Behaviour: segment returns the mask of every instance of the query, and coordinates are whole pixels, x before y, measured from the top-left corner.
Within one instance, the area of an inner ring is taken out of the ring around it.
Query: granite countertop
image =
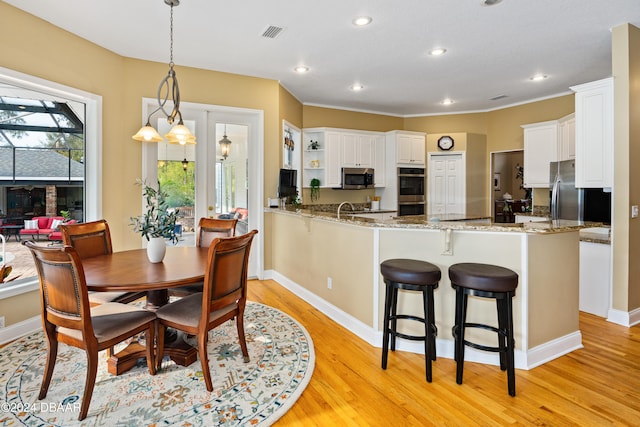
[[[481,218],[458,218],[454,220],[448,220],[430,221],[425,215],[415,216],[406,216],[383,220],[374,218],[358,217],[356,212],[341,211],[341,219],[337,218],[336,212],[306,208],[296,210],[292,208],[282,209],[276,209],[266,208],[266,211],[319,219],[369,227],[430,229],[474,230],[479,231],[505,232],[550,233],[555,233],[575,231],[588,227],[599,227],[601,223],[586,223],[581,221],[561,220],[520,223],[498,223],[474,222],[474,219],[480,220]]]
[[[604,244],[611,244],[611,231],[610,227],[606,226],[596,227],[584,228],[580,230],[580,241],[584,242]]]

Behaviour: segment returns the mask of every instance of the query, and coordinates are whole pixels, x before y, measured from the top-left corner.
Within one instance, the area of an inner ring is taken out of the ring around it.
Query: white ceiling
[[[181,65],[277,80],[304,104],[317,105],[404,116],[492,110],[506,106],[567,93],[570,86],[611,76],[611,28],[628,22],[640,28],[640,0],[505,0],[489,8],[481,4],[483,0],[243,0],[239,1],[183,0],[174,10],[174,60],[179,78]],[[13,5],[123,56],[169,63],[169,7],[161,0],[3,0]],[[352,23],[353,18],[363,15],[374,18],[369,27],[357,28]],[[271,24],[285,29],[273,40],[261,35]],[[444,47],[448,51],[438,58],[426,53],[434,47]],[[292,70],[299,65],[309,66],[310,71],[303,76]],[[529,78],[538,72],[547,75],[546,81],[534,82]],[[348,87],[358,81],[365,89],[354,93]],[[445,98],[453,98],[454,104],[445,106],[440,103]],[[189,101],[190,95],[182,91],[182,101]],[[497,101],[490,98],[506,95]]]

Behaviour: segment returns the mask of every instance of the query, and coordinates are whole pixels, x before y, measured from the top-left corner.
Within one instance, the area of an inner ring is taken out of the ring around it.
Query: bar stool
[[[454,356],[457,368],[456,373],[456,383],[462,384],[465,345],[481,350],[500,353],[500,368],[507,371],[509,395],[515,396],[515,382],[514,351],[512,299],[518,284],[518,275],[511,270],[503,267],[488,264],[468,263],[460,263],[450,266],[448,272],[452,287],[456,290],[455,323],[452,332],[454,339]],[[466,323],[467,304],[469,295],[485,298],[492,298],[496,300],[498,320],[498,327],[484,324],[472,323]],[[474,343],[464,339],[466,328],[480,328],[498,333],[498,347],[493,347]]]
[[[432,382],[432,372],[431,361],[436,359],[435,338],[437,334],[434,311],[434,290],[438,285],[441,275],[440,268],[428,262],[409,259],[390,259],[381,263],[381,273],[384,279],[386,286],[382,359],[382,368],[386,370],[389,344],[389,337],[391,337],[391,350],[395,352],[396,337],[417,341],[425,341],[426,378],[428,382]],[[398,289],[422,292],[424,317],[404,314],[397,314]],[[418,321],[424,324],[425,336],[417,336],[404,334],[397,331],[397,319]]]

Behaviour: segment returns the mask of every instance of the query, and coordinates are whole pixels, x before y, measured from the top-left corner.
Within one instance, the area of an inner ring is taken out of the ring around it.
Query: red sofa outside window
[[[37,228],[34,228],[29,221],[25,221],[25,228],[19,232],[21,238],[23,237],[32,238],[33,240],[34,237],[40,240],[40,236],[48,236],[55,231],[52,227],[55,219],[61,222],[65,219],[60,216],[47,217],[45,216],[38,217],[34,217],[31,221],[37,221],[37,223],[33,223],[33,225],[37,225]]]

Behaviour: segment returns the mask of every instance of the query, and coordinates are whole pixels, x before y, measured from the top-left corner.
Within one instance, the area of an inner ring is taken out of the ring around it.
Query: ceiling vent
[[[507,97],[509,96],[506,95],[501,95],[494,97],[489,99],[489,100],[494,101],[506,98]]]
[[[271,25],[262,33],[262,37],[274,39],[284,30],[282,27],[275,26]]]

